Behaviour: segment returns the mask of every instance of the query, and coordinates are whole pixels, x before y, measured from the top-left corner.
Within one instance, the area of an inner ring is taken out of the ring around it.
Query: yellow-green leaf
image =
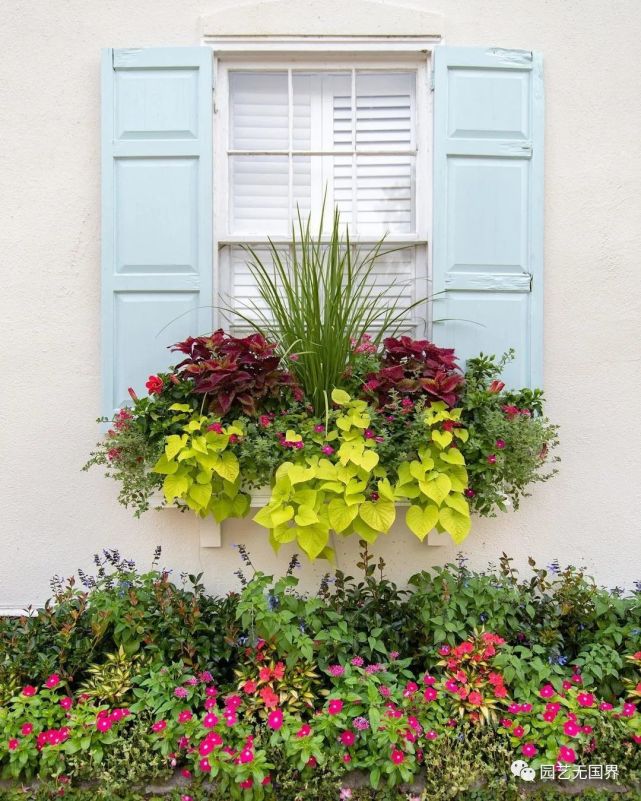
[[[459,465],[464,465],[465,461],[463,456],[461,452],[456,448],[450,448],[446,451],[443,451],[440,455],[440,459],[450,464]]]
[[[422,541],[437,523],[439,516],[439,510],[437,506],[433,504],[428,504],[423,508],[417,505],[410,506],[406,514],[406,523],[409,529]]]
[[[441,449],[446,448],[452,442],[453,436],[451,432],[445,431],[433,430],[431,434],[432,440],[437,443]]]
[[[259,510],[253,518],[253,521],[262,526],[270,529],[274,529],[274,523],[272,518],[272,514],[273,510],[269,506],[265,506]]]
[[[179,466],[176,461],[169,461],[164,453],[163,453],[152,469],[153,472],[166,475],[171,475],[177,471]]]
[[[363,539],[368,543],[372,543],[376,541],[380,533],[372,528],[359,517],[356,517],[353,522],[354,531]]]
[[[165,452],[167,459],[171,460],[174,459],[178,452],[182,450],[185,446],[187,441],[187,435],[183,434],[184,435],[170,435],[166,438],[165,447]]]
[[[278,508],[272,510],[271,514],[272,524],[273,527],[277,527],[282,525],[290,520],[294,517],[294,508],[290,505]]]
[[[337,498],[330,501],[328,505],[328,512],[330,525],[336,532],[340,533],[349,527],[358,514],[358,504],[347,505],[342,498]]]
[[[171,411],[191,412],[192,411],[191,407],[187,404],[173,403],[169,408],[170,412]]]
[[[350,402],[351,398],[349,394],[343,390],[336,388],[331,392],[331,398],[334,403],[340,406],[348,404]]]
[[[445,499],[445,504],[462,514],[468,517],[470,515],[468,503],[462,495],[454,493],[450,493]]]
[[[371,472],[378,463],[379,461],[379,455],[373,450],[369,449],[364,452],[360,459],[360,466],[369,472]]]
[[[219,496],[212,499],[209,506],[210,510],[217,522],[221,522],[228,518],[232,515],[232,502],[227,498],[223,496]]]
[[[392,525],[395,519],[396,512],[394,503],[380,500],[376,502],[367,501],[360,506],[359,515],[364,522],[373,529],[377,531],[386,533]]]
[[[451,482],[448,476],[441,474],[429,481],[420,482],[420,489],[426,496],[435,501],[437,505],[440,505],[451,490]]]
[[[189,479],[183,474],[175,474],[171,475],[167,475],[163,483],[163,491],[167,503],[171,503],[176,497],[183,497],[188,490],[190,485]]]
[[[468,535],[471,527],[471,520],[469,516],[466,516],[447,506],[439,510],[439,521],[444,530],[448,532],[456,544],[460,544]]]
[[[317,524],[295,529],[298,542],[310,559],[314,560],[319,556],[327,544],[329,536],[328,530],[320,524]]]
[[[239,518],[244,517],[248,512],[250,508],[250,496],[244,493],[240,493],[232,500],[232,515]]]
[[[237,457],[232,452],[223,452],[217,462],[213,465],[213,469],[223,478],[229,481],[235,481],[235,480],[239,473],[239,465]]]
[[[203,484],[193,483],[189,489],[189,497],[203,509],[208,505],[212,492],[212,484]]]
[[[319,519],[317,514],[311,506],[300,505],[294,518],[297,525],[303,527],[318,523]]]

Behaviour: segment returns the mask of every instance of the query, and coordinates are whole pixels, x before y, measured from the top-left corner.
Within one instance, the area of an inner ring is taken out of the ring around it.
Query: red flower
[[[161,393],[164,387],[164,383],[162,379],[158,376],[151,375],[148,379],[145,385],[148,391],[149,395],[157,394]]]
[[[21,732],[23,736],[26,736],[30,735],[33,731],[33,724],[29,723],[24,723],[21,728]]]
[[[351,731],[347,730],[342,732],[339,738],[341,743],[345,746],[348,747],[352,746],[355,742],[355,734]]]
[[[256,682],[252,680],[248,680],[243,684],[242,688],[244,692],[248,694],[252,694],[256,692],[257,686]]]
[[[22,690],[22,695],[26,697],[31,697],[35,696],[37,692],[37,688],[31,685],[26,685]]]
[[[279,697],[271,688],[267,686],[262,688],[259,694],[264,703],[267,708],[275,707],[278,703]]]
[[[504,382],[498,380],[494,380],[488,385],[487,391],[493,394],[498,394],[503,390],[505,386]]]
[[[469,694],[468,700],[472,705],[479,706],[483,704],[483,697],[478,691],[474,691]]]
[[[11,750],[15,750],[17,749],[19,745],[19,741],[17,739],[13,738],[8,741],[8,749]]]

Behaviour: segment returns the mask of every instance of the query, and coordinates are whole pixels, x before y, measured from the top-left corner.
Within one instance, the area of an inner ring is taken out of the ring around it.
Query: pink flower
[[[235,711],[242,705],[242,698],[237,695],[230,695],[225,701],[225,705],[226,707]]]
[[[584,692],[577,695],[577,701],[580,706],[585,707],[591,707],[595,704],[595,699],[593,694]]]
[[[525,743],[521,749],[522,755],[529,758],[536,756],[537,752],[536,746],[532,743]]]
[[[59,700],[59,704],[61,708],[67,711],[71,709],[73,705],[73,699],[70,697],[64,697]]]
[[[29,723],[24,723],[21,728],[21,732],[23,736],[26,736],[30,735],[33,731],[33,724]]]
[[[44,686],[49,689],[55,688],[60,682],[60,676],[54,673],[49,676],[46,680]]]
[[[330,455],[334,453],[334,449],[331,445],[326,445],[321,448],[321,452],[326,455]]]
[[[369,721],[365,718],[361,716],[357,716],[359,717],[354,718],[353,722],[354,728],[360,731],[368,730],[370,727]]]
[[[445,689],[449,691],[450,692],[457,692],[458,688],[458,685],[455,680],[451,679],[449,679],[445,684]]]
[[[184,699],[188,697],[188,693],[187,689],[181,686],[180,687],[176,687],[174,690],[174,697]]]
[[[607,702],[603,702],[599,705],[599,709],[602,711],[608,711],[612,709],[613,709],[613,705],[611,703]]]
[[[432,687],[427,687],[424,692],[424,699],[428,702],[435,701],[438,696],[437,691]]]
[[[501,439],[497,439],[495,443],[495,447],[500,450],[505,448],[506,444],[505,440]]]
[[[540,689],[539,694],[541,698],[550,698],[556,695],[556,691],[551,684],[546,684]]]
[[[403,694],[404,698],[409,698],[413,696],[418,690],[418,684],[410,680],[406,685]]]
[[[328,709],[328,713],[331,715],[335,715],[340,714],[343,708],[343,701],[339,699],[334,699],[329,702]]]
[[[479,706],[483,704],[483,697],[478,691],[474,691],[469,694],[468,700],[472,705]]]
[[[432,676],[428,674],[425,674],[423,678],[423,684],[427,686],[431,686],[435,684],[436,679]]]
[[[179,713],[178,718],[178,722],[183,723],[187,722],[193,718],[193,713],[189,710],[184,710]]]
[[[571,748],[565,746],[561,746],[557,758],[559,762],[570,763],[574,763],[576,760],[576,755],[575,751]]]
[[[512,733],[514,737],[520,738],[524,735],[525,731],[523,727],[519,725],[517,725],[512,729]]]
[[[109,731],[112,728],[113,722],[110,717],[105,715],[97,717],[95,724],[98,731],[103,732]]]
[[[275,709],[269,713],[267,720],[268,726],[274,730],[278,730],[282,727],[283,723],[283,712],[279,709]]]
[[[201,772],[206,772],[206,773],[211,771],[211,767],[209,762],[207,758],[202,758],[199,762],[199,768]]]
[[[317,433],[323,433],[325,430],[325,426],[322,424],[316,424],[314,427],[314,432]]]
[[[152,725],[151,730],[156,733],[163,731],[166,728],[167,724],[166,720],[159,720]]]
[[[636,706],[632,703],[623,703],[622,713],[621,714],[625,717],[631,717],[635,715],[636,710]]]
[[[215,687],[211,686],[206,688],[205,693],[208,698],[213,698],[217,697],[218,693],[218,691]]]
[[[429,730],[425,735],[428,740],[434,740],[438,738],[437,732],[433,730]]]
[[[259,418],[259,423],[261,427],[265,428],[272,424],[271,423],[271,418],[267,415],[260,415]]]
[[[472,488],[468,487],[464,490],[464,494],[467,498],[471,498],[475,497],[476,493]]]
[[[497,380],[493,380],[489,385],[487,389],[488,393],[497,394],[501,392],[505,386],[504,382]]]
[[[439,655],[444,656],[445,656],[449,655],[450,651],[450,647],[447,645],[442,645],[438,650]]]
[[[351,665],[357,667],[362,667],[364,664],[364,660],[363,658],[359,656],[354,656],[351,661]]]
[[[337,664],[333,665],[330,665],[328,669],[329,674],[335,677],[340,677],[344,675],[345,671],[344,666]]]
[[[311,733],[311,728],[309,724],[303,724],[300,728],[296,733],[296,737],[301,738],[309,736]]]
[[[215,422],[207,427],[207,430],[218,434],[222,434],[223,430],[222,426],[220,422]]]
[[[571,676],[572,683],[573,682],[578,685],[582,684],[582,679],[580,675],[581,674],[576,673]]]
[[[31,697],[35,696],[37,692],[37,688],[31,685],[26,685],[22,690],[22,695],[26,697]]]
[[[342,732],[339,738],[342,745],[348,747],[352,746],[355,742],[355,734],[351,731],[347,730]]]
[[[344,753],[342,757],[342,761],[346,764],[350,763],[351,762],[351,758],[350,754],[346,752],[347,753]]]
[[[15,750],[17,749],[19,745],[19,741],[17,739],[13,738],[8,741],[8,749],[11,750]]]
[[[253,780],[250,776],[249,778],[240,782],[239,783],[239,787],[242,789],[248,790],[252,788],[253,784]]]
[[[206,728],[212,728],[218,724],[219,719],[214,713],[209,713],[204,716],[203,721],[203,726]]]
[[[492,464],[496,463],[496,455],[494,454],[489,454],[487,457],[487,463]]]
[[[391,761],[395,764],[399,765],[403,763],[405,758],[405,754],[401,750],[397,749],[393,749],[391,753]]]

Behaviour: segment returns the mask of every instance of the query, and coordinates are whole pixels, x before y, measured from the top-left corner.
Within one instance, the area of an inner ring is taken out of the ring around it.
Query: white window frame
[[[204,37],[204,44],[212,48],[214,61],[214,137],[213,270],[214,299],[221,296],[222,269],[229,269],[226,255],[220,256],[225,245],[267,242],[267,236],[256,234],[229,235],[229,172],[228,168],[229,116],[229,85],[228,74],[231,69],[252,70],[262,69],[283,70],[363,69],[416,70],[416,190],[415,211],[417,224],[415,234],[390,234],[389,245],[416,245],[418,253],[423,249],[426,266],[425,287],[427,296],[431,296],[432,278],[431,250],[432,204],[432,50],[440,37],[308,37],[271,36],[267,37]],[[427,318],[426,330],[415,332],[421,336],[429,336],[431,332],[431,316],[428,309],[418,308],[418,314]],[[216,327],[223,323],[218,301],[214,300],[214,322]],[[354,237],[354,243],[366,245],[377,239],[372,237]],[[285,244],[291,240],[289,236],[271,236],[272,242]]]

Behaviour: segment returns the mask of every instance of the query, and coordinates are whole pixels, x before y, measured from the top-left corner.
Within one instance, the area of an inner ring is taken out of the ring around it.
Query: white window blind
[[[219,245],[220,288],[232,307],[241,309],[258,297],[241,243],[251,244],[261,256],[268,256],[264,244],[269,236],[286,244],[298,212],[305,218],[311,213],[314,226],[318,224],[324,196],[328,223],[335,204],[340,209],[342,222],[349,227],[350,237],[362,248],[386,235],[389,248],[405,248],[382,257],[376,266],[371,279],[377,284],[396,284],[393,293],[408,305],[427,294],[426,234],[416,210],[424,207],[424,180],[417,179],[417,69],[401,69],[238,69],[229,67],[224,176],[226,214],[215,232]],[[413,316],[424,323],[425,311],[418,309]]]

